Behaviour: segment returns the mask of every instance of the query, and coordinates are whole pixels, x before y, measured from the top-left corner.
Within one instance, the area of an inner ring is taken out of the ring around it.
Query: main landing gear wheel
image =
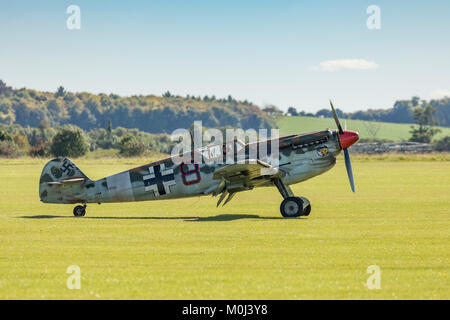
[[[302,216],[308,216],[311,212],[311,206],[310,202],[307,198],[303,197],[295,197],[292,191],[289,186],[284,184],[281,179],[277,178],[272,180],[275,185],[284,199],[280,206],[280,210],[283,217],[288,218],[292,218]]]
[[[82,206],[83,205],[79,205],[77,206],[73,209],[73,213],[75,217],[80,217],[85,216],[86,210],[86,205]]]
[[[311,212],[311,206],[308,199],[301,197],[289,197],[285,199],[281,204],[280,209],[282,216],[286,218],[290,218],[302,216],[308,216]]]
[[[282,216],[286,218],[291,218],[298,217],[302,215],[303,215],[303,201],[301,198],[297,197],[286,197],[281,204],[280,209]]]

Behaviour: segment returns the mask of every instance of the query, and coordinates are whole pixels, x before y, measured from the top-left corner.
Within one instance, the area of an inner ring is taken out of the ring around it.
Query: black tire
[[[301,216],[303,213],[303,201],[301,198],[297,197],[289,197],[285,199],[284,199],[280,206],[280,211],[283,217],[288,218],[293,218]]]
[[[303,211],[302,216],[309,216],[311,212],[311,205],[309,204]]]
[[[85,215],[86,211],[85,206],[77,205],[79,206],[77,206],[73,209],[73,213],[75,217],[81,217]]]

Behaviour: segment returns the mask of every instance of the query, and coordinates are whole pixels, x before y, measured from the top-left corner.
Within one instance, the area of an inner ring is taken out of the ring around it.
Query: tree
[[[381,128],[381,123],[373,122],[364,122],[364,126],[365,126],[368,133],[371,137],[372,140],[375,141],[377,140],[377,135],[379,131]]]
[[[146,151],[147,147],[142,141],[135,136],[131,134],[128,134],[123,137],[120,139],[119,144],[120,154],[127,157],[138,156],[142,155],[142,154]]]
[[[31,142],[32,145],[44,143],[48,143],[55,134],[54,129],[51,128],[47,119],[45,119],[40,122],[38,129],[39,129],[39,136],[35,141]]]
[[[0,156],[13,158],[14,157],[22,156],[28,153],[29,147],[28,140],[24,136],[19,134],[11,135],[8,132],[0,130]]]
[[[108,136],[111,136],[112,134],[112,123],[111,119],[108,119],[108,124],[107,128]]]
[[[450,150],[450,136],[447,136],[437,141],[436,142],[434,145],[434,149],[439,152],[449,152]]]
[[[0,141],[12,141],[12,137],[11,136],[8,132],[0,130]]]
[[[441,130],[433,128],[437,123],[437,122],[433,115],[436,111],[434,107],[429,104],[425,104],[420,107],[416,107],[414,110],[414,117],[415,121],[418,126],[411,126],[411,131],[412,136],[409,140],[415,142],[430,143],[433,137],[437,133]]]
[[[293,107],[289,107],[287,111],[287,114],[291,116],[298,116],[298,114],[297,110]]]
[[[24,136],[20,134],[16,134],[13,136],[13,140],[16,146],[24,153],[28,153],[30,150],[30,146],[27,138]]]
[[[86,154],[89,148],[89,144],[87,142],[81,129],[77,128],[64,128],[54,136],[51,143],[50,148],[50,152],[55,156],[61,156],[78,157],[82,156]]]
[[[23,154],[16,144],[12,141],[1,141],[0,139],[0,156],[10,158],[14,158],[19,156]]]
[[[112,122],[111,119],[108,119],[108,124],[106,130],[102,129],[96,130],[97,134],[94,140],[95,144],[104,149],[108,149],[116,147],[117,138],[114,134],[112,126]],[[94,129],[90,132],[94,133]]]
[[[281,115],[284,113],[274,105],[268,105],[263,109],[261,109],[265,112],[270,115]]]
[[[8,96],[11,92],[12,94],[13,89],[10,87],[8,87],[4,81],[0,80],[0,95],[7,94]]]
[[[390,112],[385,115],[386,119],[382,119],[390,122],[401,123],[414,123],[414,111],[418,106],[420,98],[416,97],[412,97],[412,101],[396,101],[393,108]]]
[[[55,98],[62,97],[64,97],[66,93],[65,90],[63,86],[59,86],[57,90],[54,95]]]
[[[413,107],[417,107],[418,106],[420,101],[420,97],[416,96],[413,96],[411,100],[412,104]]]

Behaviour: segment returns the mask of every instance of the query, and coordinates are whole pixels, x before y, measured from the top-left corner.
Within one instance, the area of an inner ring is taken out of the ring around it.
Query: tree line
[[[89,131],[85,131],[78,127],[73,125],[65,125],[57,127],[50,127],[48,122],[43,120],[37,128],[27,127],[23,127],[19,125],[0,125],[0,156],[13,158],[23,156],[41,157],[60,156],[78,157],[83,156],[89,151],[94,151],[100,149],[114,149],[118,150],[120,155],[127,157],[144,155],[147,152],[169,153],[175,144],[170,138],[169,134],[152,134],[134,129],[119,127],[113,129],[110,120],[106,128],[93,129]]]
[[[169,133],[178,128],[189,128],[194,121],[202,120],[203,126],[223,129],[227,127],[256,128],[268,128],[273,127],[278,116],[284,113],[275,106],[269,105],[262,109],[247,101],[239,101],[230,96],[219,100],[214,96],[196,97],[192,96],[180,97],[167,92],[160,97],[154,95],[123,97],[112,94],[70,93],[60,86],[54,93],[25,89],[13,89],[0,80],[0,156],[14,157],[23,155],[38,156],[82,156],[88,151],[99,149],[118,149],[123,156],[138,156],[149,150],[168,154],[175,143],[170,140]],[[448,126],[449,98],[427,101],[414,96],[411,100],[397,101],[392,109],[359,111],[352,113],[346,113],[337,108],[338,117],[343,118],[406,123],[417,123],[411,129],[411,141],[430,143],[438,130],[435,125]],[[290,107],[285,115],[298,116],[332,117],[331,111],[327,108],[312,114]],[[437,151],[449,150],[450,138],[448,137],[435,143]]]
[[[0,157],[8,157],[13,158],[22,156],[43,157],[53,156],[58,157],[82,157],[89,151],[94,151],[100,149],[117,150],[120,155],[126,157],[140,156],[150,152],[170,153],[177,141],[172,141],[168,134],[152,134],[134,129],[119,127],[113,129],[111,120],[105,128],[93,129],[87,132],[74,125],[64,125],[56,128],[50,127],[48,122],[43,120],[37,128],[25,127],[18,125],[0,125]],[[416,115],[417,125],[412,127],[411,141],[424,142],[430,142],[437,129],[432,126],[433,119],[431,109],[417,110]],[[434,150],[439,152],[450,151],[450,137],[448,136],[440,140],[432,142]],[[221,127],[220,130],[225,131],[226,127]]]
[[[419,103],[420,99],[417,97],[413,97],[411,101],[402,101],[395,104],[393,109],[382,111],[385,113],[393,113],[398,115],[404,113],[408,113],[408,120],[404,123],[416,123],[412,125],[410,130],[411,136],[409,141],[414,142],[427,143],[431,143],[435,135],[441,131],[440,129],[435,127],[440,123],[445,123],[445,117],[440,116],[436,117],[438,110],[432,103],[424,100]],[[367,140],[371,140],[371,142],[377,142],[376,135],[380,127],[376,125],[376,122],[381,120],[373,120],[361,119],[371,122],[367,122],[367,128],[373,139],[364,139]],[[435,143],[435,149],[438,151],[450,151],[450,137],[447,136]],[[336,112],[340,118],[354,119],[360,119],[359,117],[355,118],[355,114],[365,113],[361,111],[354,113],[344,113],[341,109],[336,109]],[[311,116],[320,117],[332,117],[333,115],[331,111],[327,109],[323,109]],[[295,116],[304,115],[302,112],[298,113],[296,109],[291,106],[286,113],[290,116]],[[272,115],[277,112],[272,105],[271,110]],[[410,113],[412,113],[411,118],[413,120],[409,120]],[[371,114],[372,110],[366,111]]]
[[[161,96],[149,95],[138,95],[127,97],[123,97],[113,94],[93,94],[85,92],[76,93],[68,92],[61,86],[54,92],[43,92],[24,88],[18,89],[13,89],[0,79],[0,124],[18,124],[24,127],[38,127],[43,120],[47,121],[51,127],[55,127],[68,124],[75,125],[84,130],[106,128],[109,119],[117,126],[125,128],[132,128],[151,133],[169,133],[178,128],[187,128],[195,121],[201,120],[206,127],[234,126],[246,129],[251,128],[270,128],[274,126],[273,119],[266,113],[250,102],[237,100],[230,96],[219,99],[214,96],[195,97],[189,95],[185,97],[175,96],[168,92]]]
[[[25,127],[38,127],[42,120],[46,120],[53,127],[69,124],[75,125],[85,130],[89,130],[106,127],[109,119],[117,126],[128,128],[134,128],[151,133],[170,133],[177,128],[187,128],[196,120],[201,120],[206,127],[218,127],[229,126],[247,129],[269,128],[274,127],[274,116],[285,115],[296,116],[333,117],[328,106],[314,113],[304,111],[294,107],[289,107],[285,113],[272,104],[261,109],[247,100],[241,101],[235,99],[231,96],[224,98],[217,98],[213,96],[194,96],[188,95],[184,97],[173,95],[168,91],[161,96],[151,95],[138,95],[127,97],[123,97],[113,94],[93,94],[85,92],[76,93],[68,92],[61,86],[54,92],[44,92],[24,88],[18,89],[12,88],[0,79],[0,124],[18,124]],[[413,97],[409,100],[400,100],[395,102],[392,108],[376,110],[372,109],[347,113],[339,109],[335,110],[341,118],[398,123],[415,123],[414,113],[417,108],[430,105],[435,109],[436,124],[440,126],[450,126],[450,97],[437,100],[424,101],[417,97]]]
[[[350,112],[345,112],[340,109],[335,110],[339,117],[348,119],[397,123],[416,123],[415,110],[429,106],[434,107],[434,116],[436,120],[436,125],[446,127],[450,127],[450,97],[430,101],[422,100],[418,97],[413,97],[409,100],[397,100],[392,108],[384,109],[370,109],[362,111]],[[294,107],[289,107],[285,115],[292,116],[300,116],[323,117],[329,118],[333,117],[330,108],[324,108],[314,113],[299,110]],[[268,106],[263,109],[272,114],[283,114],[283,112],[274,106]]]
[[[113,128],[112,120],[108,120],[106,128],[99,128],[86,131],[74,125],[64,125],[52,128],[47,120],[43,120],[37,128],[27,127],[23,127],[17,124],[11,125],[0,124],[0,157],[5,157],[14,158],[23,156],[40,157],[63,157],[67,156],[72,157],[80,157],[86,155],[89,151],[104,150],[117,150],[120,156],[129,157],[134,157],[154,153],[161,153],[170,154],[174,146],[179,142],[178,140],[172,141],[172,137],[167,133],[153,134],[139,130],[135,128],[132,129],[120,127]],[[232,127],[216,127],[225,135],[226,129],[232,129]],[[186,129],[192,130],[192,126]],[[201,129],[206,130],[205,126]]]

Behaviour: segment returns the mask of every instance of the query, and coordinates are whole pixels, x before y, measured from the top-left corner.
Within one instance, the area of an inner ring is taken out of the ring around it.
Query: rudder
[[[85,189],[84,187],[85,183],[91,181],[69,158],[58,158],[50,161],[45,165],[41,174],[39,184],[39,195],[42,202],[49,203],[82,203],[86,201]]]

